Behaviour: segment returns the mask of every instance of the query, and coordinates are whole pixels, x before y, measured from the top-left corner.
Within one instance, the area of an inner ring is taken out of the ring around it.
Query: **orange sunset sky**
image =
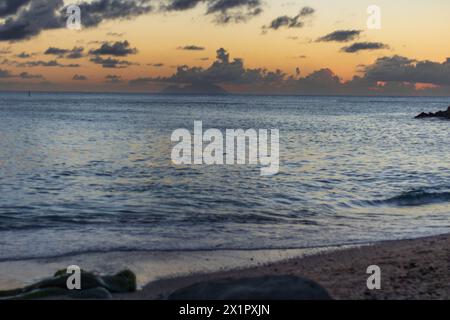
[[[183,0],[124,1],[148,8],[143,12],[111,17],[107,12],[116,10],[111,6],[123,4],[121,0],[71,1],[49,1],[27,0],[22,6],[12,7],[11,1],[0,1],[1,22],[0,31],[1,45],[0,90],[127,91],[156,92],[173,83],[183,86],[191,83],[174,76],[178,66],[186,65],[189,73],[193,67],[201,67],[204,73],[196,74],[196,81],[212,82],[231,92],[259,92],[268,87],[277,88],[283,93],[322,93],[320,81],[330,82],[325,77],[338,77],[339,87],[329,84],[330,90],[343,90],[347,93],[381,92],[386,83],[395,83],[389,93],[434,94],[446,94],[450,85],[450,45],[448,33],[450,29],[450,2],[446,0],[423,1],[351,0],[334,1],[328,0],[249,0],[236,7],[229,5],[226,10],[212,11],[211,7],[224,0],[190,0],[191,7],[181,10],[168,10],[170,5]],[[81,9],[82,30],[69,30],[62,23],[56,26],[35,21],[43,21],[50,15],[63,19],[64,6],[72,3],[105,4],[100,23],[85,26],[84,19],[94,13]],[[223,47],[229,55],[229,62],[236,58],[242,59],[243,68],[237,78],[221,80],[206,73],[216,59],[216,51]],[[265,79],[255,80],[258,84],[239,78],[247,70],[264,69],[268,72],[277,70],[284,75],[274,80]],[[374,4],[381,8],[381,30],[369,30],[366,24],[368,17],[367,8]],[[357,36],[346,41],[317,41],[335,31],[358,31]],[[126,42],[126,53],[119,55],[94,53],[105,43],[111,46]],[[342,85],[352,80],[355,75],[367,79],[362,90]],[[369,48],[348,52],[343,49],[356,43],[380,44],[378,48]],[[323,73],[312,80],[296,81],[322,69],[329,69],[333,75]],[[127,62],[106,66],[95,62],[96,57]],[[279,17],[288,17],[287,23],[274,28],[269,25]],[[26,25],[26,32],[11,36],[19,22]],[[81,54],[75,58],[69,58],[69,52],[74,48],[82,48]],[[293,20],[305,8],[312,8],[312,12]],[[31,61],[56,61],[56,65],[35,64]],[[409,60],[379,60],[387,57],[402,57]],[[227,22],[218,21],[226,15],[234,18]],[[52,55],[50,48],[63,50]],[[242,15],[242,21],[233,21],[235,17]],[[194,47],[199,50],[186,50]],[[47,10],[51,13],[40,13]]]

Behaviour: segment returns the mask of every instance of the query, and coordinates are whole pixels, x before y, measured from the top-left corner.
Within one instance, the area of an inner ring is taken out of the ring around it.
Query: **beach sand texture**
[[[199,282],[217,279],[237,279],[245,277],[256,277],[268,275],[295,275],[309,278],[321,284],[331,295],[335,299],[349,299],[353,300],[368,299],[450,299],[450,235],[444,235],[432,237],[409,240],[387,241],[373,245],[322,253],[302,258],[297,258],[252,268],[174,278],[156,281],[144,286],[143,290],[130,294],[114,296],[118,299],[162,299],[175,290]],[[378,265],[381,269],[381,290],[367,290],[366,280],[370,275],[365,273],[369,265]]]

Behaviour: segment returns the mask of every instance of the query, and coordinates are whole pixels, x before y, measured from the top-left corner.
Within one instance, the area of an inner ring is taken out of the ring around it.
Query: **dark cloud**
[[[167,5],[163,8],[168,11],[182,11],[194,8],[195,7],[200,3],[205,2],[202,0],[170,0],[168,5]]]
[[[86,27],[92,27],[96,26],[105,20],[110,20],[136,17],[151,12],[153,9],[151,5],[152,0],[96,0],[91,2],[84,2],[79,5],[82,13],[83,11],[82,21],[82,25]]]
[[[419,61],[396,55],[391,57],[385,57],[377,59],[375,63],[365,67],[365,78],[376,81],[393,82],[425,83],[445,86],[450,85],[450,58],[448,58],[442,63],[425,60],[423,61]]]
[[[261,1],[257,0],[213,0],[208,2],[208,9],[207,13],[211,13],[222,12],[233,9],[239,7],[248,7],[253,8],[262,6],[261,5]]]
[[[29,61],[17,63],[14,64],[18,67],[67,67],[71,68],[80,67],[80,65],[78,64],[62,64],[60,63],[56,60],[45,61],[39,60],[35,60],[37,61]]]
[[[201,51],[205,50],[205,48],[201,46],[193,45],[188,45],[184,46],[178,47],[179,50],[194,51]]]
[[[112,43],[103,43],[100,48],[92,50],[91,49],[89,53],[95,55],[100,55],[121,56],[125,56],[138,53],[136,48],[132,48],[130,47],[130,43],[126,40],[124,41],[119,41]]]
[[[84,49],[83,47],[74,47],[69,53],[65,55],[65,58],[70,59],[78,59],[82,57],[83,57],[83,53]]]
[[[62,49],[54,47],[49,47],[44,53],[44,54],[49,55],[56,55],[60,56],[65,54],[70,50],[64,49]]]
[[[32,0],[1,0],[0,3],[0,17],[3,17],[14,14],[18,11],[18,9],[27,4]]]
[[[40,74],[31,74],[27,72],[23,72],[19,74],[19,77],[23,79],[44,79],[44,77]]]
[[[0,70],[0,78],[13,78],[32,79],[44,79],[44,77],[42,75],[38,74],[31,74],[27,72],[23,72],[17,75],[12,74],[9,70],[1,69]]]
[[[23,59],[31,58],[33,54],[28,53],[24,52],[22,52],[16,55],[15,56],[15,57]]]
[[[60,65],[60,67],[76,68],[80,67],[82,65],[74,63],[72,64]]]
[[[77,81],[85,81],[89,79],[86,76],[82,75],[75,74],[72,78],[72,80]]]
[[[358,42],[348,46],[344,47],[340,50],[347,53],[355,53],[361,51],[372,50],[389,49],[389,45],[378,42]]]
[[[123,80],[121,76],[119,75],[115,75],[112,74],[105,76],[105,81],[106,83],[115,84],[123,82]]]
[[[4,5],[3,10],[4,21],[0,23],[0,41],[16,41],[28,39],[37,35],[44,30],[62,28],[66,27],[66,18],[65,5],[63,0],[34,0],[24,1],[19,1],[3,1]],[[96,0],[87,2],[86,1],[79,4],[82,13],[82,25],[85,27],[95,27],[105,20],[110,20],[124,18],[129,18],[144,14],[151,11],[150,0]]]
[[[246,21],[252,17],[259,15],[262,11],[262,5],[261,0],[211,0],[208,4],[207,14],[216,14],[216,22],[223,24],[226,24],[230,22],[242,22]]]
[[[61,66],[58,61],[54,60],[46,61],[39,60],[35,61],[29,61],[17,64],[18,67],[39,67],[37,66],[46,67],[57,67]]]
[[[305,16],[309,16],[315,13],[315,9],[310,7],[303,7],[300,12],[299,15],[303,17]]]
[[[42,30],[59,28],[63,26],[63,22],[60,15],[56,11],[64,6],[63,0],[30,0],[28,6],[21,6],[14,15],[8,16],[5,19],[0,25],[0,41],[8,41],[28,39],[29,38],[38,35]]]
[[[107,57],[109,58],[103,58],[99,56],[97,56],[92,58],[91,57],[90,61],[96,64],[102,65],[103,68],[125,68],[129,66],[135,64],[133,63],[125,60],[121,60],[113,58]]]
[[[300,28],[304,27],[304,21],[301,19],[312,15],[315,11],[313,8],[309,7],[305,7],[301,9],[301,11],[295,16],[291,17],[286,15],[282,16],[280,16],[271,21],[271,22],[268,26],[263,26],[263,30],[267,32],[267,29],[277,30],[282,27],[291,28]]]
[[[206,15],[213,15],[216,23],[225,24],[232,22],[243,22],[255,16],[259,15],[262,11],[262,0],[169,0],[167,5],[163,6],[163,11],[183,11],[195,8],[198,5],[203,3],[207,5]]]
[[[159,68],[164,66],[164,64],[162,63],[151,63],[146,65],[154,67]]]
[[[223,48],[219,48],[216,52],[216,59],[217,59],[215,63],[217,62],[218,64],[220,63],[225,64],[223,65],[229,64],[229,60],[230,56],[228,52]],[[242,60],[238,58],[236,61],[242,61]]]
[[[317,39],[317,42],[347,42],[352,41],[358,38],[359,38],[360,35],[362,31],[360,30],[338,30]]]
[[[341,81],[339,77],[331,70],[326,68],[313,72],[307,76],[303,78],[299,78],[296,82],[296,87],[303,92],[308,92],[308,94],[320,94],[327,91],[327,94],[338,94],[341,88]]]
[[[83,47],[75,47],[72,49],[65,49],[53,47],[49,47],[44,53],[46,55],[55,55],[59,57],[60,58],[77,59],[83,57],[83,53],[84,49]]]

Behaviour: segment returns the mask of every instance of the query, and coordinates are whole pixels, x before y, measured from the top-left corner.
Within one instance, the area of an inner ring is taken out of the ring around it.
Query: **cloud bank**
[[[279,70],[270,71],[263,68],[246,68],[243,60],[239,58],[230,58],[230,54],[225,49],[221,48],[216,51],[216,59],[208,68],[180,66],[173,75],[166,77],[140,77],[129,81],[129,85],[134,86],[145,87],[151,84],[181,85],[206,88],[214,86],[220,86],[231,92],[286,94],[329,95],[378,95],[389,94],[412,95],[447,95],[450,90],[450,58],[443,62],[419,61],[400,56],[388,56],[377,59],[373,64],[361,68],[363,75],[354,77],[349,81],[344,81],[329,68],[323,68],[302,77],[299,67],[295,72],[295,76],[289,75]],[[418,84],[429,84],[427,88],[419,88]]]

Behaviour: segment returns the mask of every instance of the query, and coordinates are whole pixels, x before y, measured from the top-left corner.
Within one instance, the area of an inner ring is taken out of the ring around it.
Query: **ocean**
[[[319,247],[340,244],[350,244],[433,235],[450,231],[450,134],[450,122],[443,120],[417,120],[413,117],[421,112],[447,109],[450,98],[257,96],[179,96],[120,94],[34,93],[29,97],[24,93],[0,93],[0,261],[60,256],[88,252],[129,251],[174,251],[284,249]],[[175,166],[171,160],[171,133],[180,127],[193,131],[194,121],[202,121],[204,128],[278,129],[280,133],[280,167],[277,176],[261,176],[257,165]]]

